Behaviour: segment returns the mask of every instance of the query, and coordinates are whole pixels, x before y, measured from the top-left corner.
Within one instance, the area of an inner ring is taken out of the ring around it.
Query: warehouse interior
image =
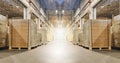
[[[0,63],[120,63],[120,0],[1,0],[0,3]]]

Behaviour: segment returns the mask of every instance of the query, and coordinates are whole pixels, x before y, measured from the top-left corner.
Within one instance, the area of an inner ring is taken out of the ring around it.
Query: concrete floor
[[[113,57],[106,55],[94,52],[95,51],[90,51],[81,47],[74,45],[71,43],[66,41],[60,40],[55,41],[51,42],[46,45],[36,48],[30,51],[27,51],[23,50],[19,52],[15,50],[11,51],[5,51],[1,51],[0,54],[3,52],[7,52],[6,55],[8,54],[9,57],[7,57],[7,56],[3,58],[0,59],[0,63],[97,63],[95,62],[100,63],[120,63],[120,59],[118,58]],[[10,52],[10,56],[9,53],[9,52]]]
[[[112,49],[111,51],[105,50],[99,51],[101,50],[96,49],[92,50],[98,53],[106,55],[120,59],[120,49],[114,49],[116,48]]]
[[[0,59],[4,58],[18,54],[19,54],[23,53],[27,51],[26,49],[21,49],[23,50],[18,51],[18,49],[16,49],[9,51],[9,50],[5,48],[1,48],[0,51]]]
[[[26,50],[28,49],[21,49],[19,52],[18,49],[15,49],[10,51],[7,49],[2,49],[4,48],[0,49],[0,59],[8,57],[13,55],[20,54],[28,51]],[[100,51],[99,49],[93,49],[93,51],[98,53],[102,54],[113,57],[120,59],[120,50],[118,49],[112,49],[111,51],[105,50]],[[40,47],[39,45],[38,49]]]

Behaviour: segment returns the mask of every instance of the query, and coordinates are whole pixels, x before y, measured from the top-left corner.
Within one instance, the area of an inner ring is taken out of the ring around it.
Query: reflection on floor
[[[25,49],[18,51],[18,49],[16,49],[9,51],[9,50],[5,48],[1,48],[0,51],[0,59],[8,57],[14,55],[22,53],[26,51],[26,49]]]
[[[14,55],[22,53],[27,51],[27,49],[23,49],[19,51],[17,50],[19,49],[15,49],[10,51],[7,49],[0,49],[0,59],[8,57]],[[120,50],[118,49],[112,49],[111,51],[105,50],[100,51],[99,49],[93,49],[93,51],[98,53],[110,56],[117,58],[119,58],[120,60]]]
[[[99,51],[101,50],[95,49],[94,50],[94,51],[105,55],[111,56],[117,58],[119,58],[120,60],[120,50],[118,49],[112,49],[111,51],[105,50]]]
[[[46,45],[42,46],[41,46],[30,51],[22,51],[17,54],[18,55],[13,55],[9,57],[0,59],[0,63],[97,63],[95,62],[100,63],[119,63],[120,61],[120,59],[105,55],[101,54],[91,51],[88,50],[78,46],[72,44],[72,43],[62,40],[57,40],[52,42],[51,42]],[[21,53],[22,52],[24,53]]]

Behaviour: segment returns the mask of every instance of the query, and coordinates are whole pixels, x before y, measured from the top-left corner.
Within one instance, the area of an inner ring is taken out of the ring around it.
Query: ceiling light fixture
[[[64,14],[64,12],[66,11],[62,10],[62,14]]]
[[[56,0],[57,3],[61,5],[63,2],[64,4],[64,0]]]
[[[56,15],[58,12],[58,10],[56,10]]]
[[[16,8],[19,8],[19,6],[16,6]]]
[[[101,6],[101,9],[105,7],[103,6]]]

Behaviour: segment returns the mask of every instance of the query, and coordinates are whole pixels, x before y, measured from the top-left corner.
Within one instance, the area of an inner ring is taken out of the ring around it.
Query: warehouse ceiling
[[[52,24],[56,27],[57,26],[61,24],[62,26],[66,26],[68,23],[69,25],[69,23],[72,19],[72,17],[77,9],[80,7],[80,4],[82,0],[38,0],[42,7],[46,13],[46,14],[49,18],[49,20],[51,23]]]
[[[80,5],[81,0],[38,0],[40,3],[42,7],[45,11],[49,11],[52,13],[53,15],[54,13],[55,15],[55,10],[61,11],[64,10],[65,12],[68,11],[74,11],[75,13],[75,11]],[[51,12],[52,11],[54,11],[54,12]]]
[[[76,9],[79,5],[81,0],[40,0],[41,5],[42,3],[43,8],[47,9],[48,10],[52,10],[61,9],[68,10],[72,10]]]
[[[16,0],[1,0],[0,3],[0,14],[4,15],[4,16],[8,15],[10,17],[8,18],[18,17],[22,17],[23,15],[23,6]]]
[[[116,16],[116,15],[120,14],[120,5],[119,7],[120,3],[120,0],[104,0],[106,1],[102,0],[104,1],[100,2],[99,6],[98,4],[97,6],[96,10],[97,8],[97,17],[103,17],[112,18],[112,15]],[[101,11],[102,11],[102,12],[101,13]]]

